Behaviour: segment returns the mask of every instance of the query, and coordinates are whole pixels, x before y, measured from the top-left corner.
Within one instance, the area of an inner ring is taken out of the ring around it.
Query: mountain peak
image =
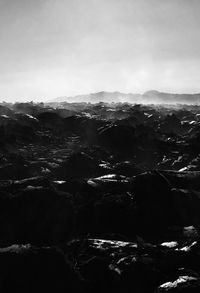
[[[105,102],[105,103],[116,102],[116,103],[123,102],[147,104],[154,104],[152,103],[161,104],[200,104],[200,93],[194,94],[181,94],[161,92],[156,90],[148,90],[144,94],[122,93],[117,91],[113,92],[102,91],[94,93],[83,95],[79,95],[71,97],[61,97],[54,100],[51,102],[70,102],[68,103],[77,102],[88,102],[92,103]]]

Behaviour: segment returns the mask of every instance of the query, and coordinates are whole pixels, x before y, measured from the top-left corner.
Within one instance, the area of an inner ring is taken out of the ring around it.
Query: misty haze
[[[5,293],[34,293],[38,292],[73,293],[190,293],[200,292],[200,103],[200,35],[199,0],[57,0],[0,0],[0,222],[0,292]]]

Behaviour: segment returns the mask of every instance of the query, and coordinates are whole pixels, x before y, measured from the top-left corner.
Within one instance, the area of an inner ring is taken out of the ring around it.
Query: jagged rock
[[[173,293],[195,293],[199,292],[200,288],[200,279],[192,276],[181,276],[176,280],[171,282],[167,282],[161,285],[154,293],[170,292]]]

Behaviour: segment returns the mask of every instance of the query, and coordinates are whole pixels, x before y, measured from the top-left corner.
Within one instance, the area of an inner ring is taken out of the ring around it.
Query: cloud
[[[105,90],[124,91],[133,92],[137,91],[142,92],[152,88],[171,91],[200,91],[198,79],[200,72],[200,21],[199,14],[200,2],[196,0],[125,0],[72,0],[20,0],[16,1],[2,0],[0,4],[0,34],[1,44],[0,67],[0,96],[40,98],[42,96],[49,97],[63,95],[68,95]]]

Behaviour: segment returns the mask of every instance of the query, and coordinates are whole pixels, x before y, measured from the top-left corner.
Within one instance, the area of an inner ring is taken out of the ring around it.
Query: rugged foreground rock
[[[94,105],[85,103],[50,105],[29,103],[19,104],[4,104],[0,108],[0,288],[0,292],[100,292],[131,292],[142,293],[177,292],[200,292],[200,158],[199,153],[200,139],[200,108],[196,106],[147,106],[123,104],[109,104],[101,103]]]

